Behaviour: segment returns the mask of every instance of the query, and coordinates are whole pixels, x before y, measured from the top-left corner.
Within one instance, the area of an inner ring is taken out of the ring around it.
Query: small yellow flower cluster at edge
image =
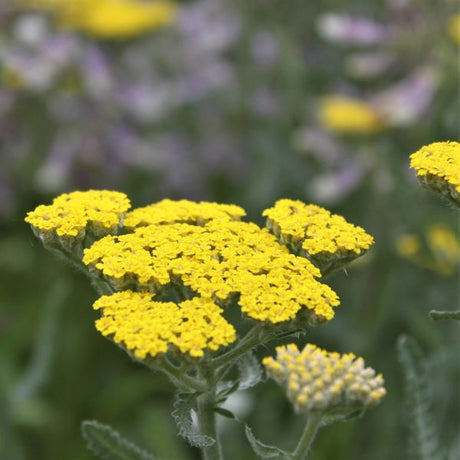
[[[376,404],[386,394],[382,375],[377,375],[372,368],[365,368],[363,358],[358,358],[352,353],[342,355],[335,352],[328,352],[308,343],[300,352],[295,344],[290,344],[276,348],[276,359],[269,357],[264,358],[263,363],[267,370],[268,375],[285,388],[288,397],[294,405],[296,412],[302,413],[314,410],[325,411],[339,407],[349,406],[355,409],[359,405],[362,409]]]
[[[121,192],[100,190],[83,191],[78,191],[61,195],[53,200],[52,205],[41,205],[27,214],[25,221],[30,224],[38,234],[47,237],[51,237],[55,234],[59,237],[82,239],[87,229],[98,235],[108,234],[114,231],[120,223],[123,215],[130,207],[130,202],[127,196]]]
[[[263,215],[267,217],[267,224],[277,236],[297,248],[302,248],[309,254],[313,256],[320,254],[336,255],[337,256],[352,253],[359,255],[369,249],[373,242],[373,237],[366,233],[361,227],[348,223],[342,216],[331,214],[328,210],[312,204],[308,205],[298,200],[283,199],[276,202],[275,206],[264,211]]]
[[[95,37],[105,39],[123,39],[137,36],[159,27],[171,24],[176,18],[178,8],[175,4],[168,1],[160,0],[152,2],[145,2],[137,0],[17,0],[20,5],[25,7],[52,11],[56,14],[56,18],[59,24],[66,28],[81,30]]]
[[[410,166],[415,169],[419,179],[428,185],[431,185],[439,188],[443,183],[452,190],[455,194],[460,194],[460,143],[453,141],[437,142],[424,146],[410,156]]]

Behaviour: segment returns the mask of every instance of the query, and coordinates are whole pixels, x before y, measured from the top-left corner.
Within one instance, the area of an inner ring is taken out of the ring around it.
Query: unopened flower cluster
[[[341,354],[334,352],[328,352],[310,343],[301,351],[293,344],[276,348],[276,359],[267,356],[263,362],[267,370],[268,375],[285,388],[288,397],[293,404],[296,412],[323,411],[342,409],[345,413],[348,407],[353,410],[364,409],[378,403],[386,393],[382,375],[377,375],[373,369],[365,366],[362,358],[357,358],[353,353]]]
[[[448,198],[460,207],[460,143],[451,141],[453,142],[437,142],[424,146],[419,150],[411,155],[410,160],[411,167],[415,169],[420,182],[430,188]]]
[[[109,337],[140,359],[157,356],[170,350],[196,359],[236,341],[236,331],[223,315],[225,310],[239,307],[246,320],[274,325],[294,321],[307,321],[301,324],[315,324],[332,319],[339,299],[330,287],[320,282],[321,272],[308,258],[289,252],[289,245],[281,244],[270,230],[241,220],[246,211],[235,205],[200,202],[163,200],[155,204],[127,212],[130,206],[128,198],[120,192],[88,191],[61,195],[48,206],[40,206],[25,219],[44,240],[73,238],[87,246],[83,251],[83,262],[94,276],[108,284],[113,293],[101,297],[93,306],[103,314],[95,325],[103,335]],[[301,243],[304,251],[331,255],[345,251],[359,254],[372,243],[372,238],[360,229],[318,207],[288,200],[282,200],[266,212],[282,233]],[[297,209],[294,215],[282,213],[283,207],[289,204]]]

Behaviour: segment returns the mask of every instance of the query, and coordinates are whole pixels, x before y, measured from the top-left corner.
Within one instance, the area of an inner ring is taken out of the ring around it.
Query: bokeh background
[[[363,227],[377,240],[371,252],[347,270],[327,280],[342,299],[335,320],[309,331],[299,342],[311,341],[327,349],[362,355],[368,364],[384,374],[389,395],[362,419],[323,428],[316,441],[312,458],[319,460],[375,460],[410,458],[409,427],[411,420],[405,401],[404,378],[395,347],[400,334],[416,338],[426,358],[430,400],[436,430],[448,459],[460,458],[458,324],[428,319],[429,309],[451,310],[459,307],[459,223],[455,211],[418,185],[409,166],[409,155],[427,143],[457,139],[459,132],[459,67],[460,19],[457,1],[383,0],[372,2],[361,0],[191,0],[174,3],[109,0],[27,0],[17,2],[0,0],[0,458],[4,460],[84,460],[93,458],[79,432],[82,419],[95,419],[108,424],[165,460],[186,460],[200,457],[178,437],[170,414],[173,396],[167,379],[135,363],[96,332],[91,304],[97,297],[84,276],[43,249],[23,220],[26,212],[63,192],[93,188],[115,189],[127,193],[136,207],[170,197],[234,203],[247,209],[249,219],[264,225],[260,213],[281,197],[319,204]],[[302,427],[279,388],[271,381],[231,398],[230,407],[244,423],[249,423],[259,438],[289,449]],[[254,459],[239,422],[223,420],[221,429],[228,459]],[[268,347],[259,356],[273,352]]]

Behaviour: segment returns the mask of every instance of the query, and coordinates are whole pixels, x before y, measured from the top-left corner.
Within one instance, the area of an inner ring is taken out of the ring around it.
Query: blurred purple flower
[[[332,205],[342,201],[353,191],[360,185],[365,174],[368,169],[361,161],[351,161],[343,167],[336,171],[321,175],[316,176],[309,184],[309,192],[313,195],[314,199],[320,203],[328,205]]]
[[[387,124],[391,126],[397,126],[402,127],[410,125],[422,117],[430,105],[438,88],[438,76],[436,70],[430,67],[423,67],[416,70],[403,80],[376,94],[371,100],[371,102],[379,113],[384,116]]]
[[[94,98],[99,99],[106,98],[114,88],[115,82],[115,76],[112,71],[110,62],[101,50],[95,45],[90,45],[83,54],[81,58],[81,72],[86,91]]]
[[[346,69],[349,75],[355,78],[365,79],[379,77],[386,72],[388,72],[389,68],[395,63],[396,57],[394,53],[383,51],[376,51],[374,52],[366,52],[356,53],[348,57],[345,64]]]
[[[197,55],[206,55],[220,53],[233,44],[239,35],[240,29],[240,20],[233,12],[224,6],[224,2],[217,0],[201,0],[185,6],[180,12],[177,25],[180,34],[185,43],[189,43],[189,51],[192,59],[197,58]]]
[[[332,13],[320,15],[317,21],[317,29],[320,36],[328,41],[342,45],[367,46],[371,46],[384,43],[390,38],[390,30],[385,26],[377,22],[367,18],[343,15]]]
[[[278,61],[280,52],[278,39],[273,34],[266,30],[262,30],[255,33],[252,39],[251,48],[252,56],[256,64],[264,68],[272,68]]]

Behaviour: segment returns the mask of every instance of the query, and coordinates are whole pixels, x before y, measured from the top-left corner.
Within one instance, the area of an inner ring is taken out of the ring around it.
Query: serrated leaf
[[[245,390],[253,387],[262,381],[263,375],[262,368],[254,352],[250,351],[238,359],[237,365],[239,372],[239,383],[238,390]]]
[[[268,458],[272,458],[282,456],[288,456],[289,454],[281,449],[275,446],[271,446],[263,443],[256,438],[253,433],[250,427],[246,424],[245,429],[246,436],[252,448],[256,455],[263,459]]]
[[[201,448],[213,445],[216,441],[212,438],[208,436],[199,434],[194,426],[192,416],[192,412],[198,393],[189,394],[191,393],[177,393],[174,404],[174,409],[172,415],[179,429],[179,435],[185,439],[193,446]]]
[[[417,459],[424,460],[433,460],[441,458],[441,454],[440,443],[436,432],[433,418],[431,413],[430,400],[430,396],[428,386],[428,380],[422,351],[415,340],[406,336],[401,336],[398,341],[397,346],[399,359],[401,363],[406,383],[406,402],[408,409],[408,417],[405,418],[410,422],[411,438],[411,447]]]
[[[86,441],[89,449],[98,457],[103,460],[155,460],[155,457],[150,454],[146,451],[140,448],[133,443],[123,438],[117,431],[113,430],[110,426],[102,424],[96,421],[83,421],[81,425],[82,434]]]

